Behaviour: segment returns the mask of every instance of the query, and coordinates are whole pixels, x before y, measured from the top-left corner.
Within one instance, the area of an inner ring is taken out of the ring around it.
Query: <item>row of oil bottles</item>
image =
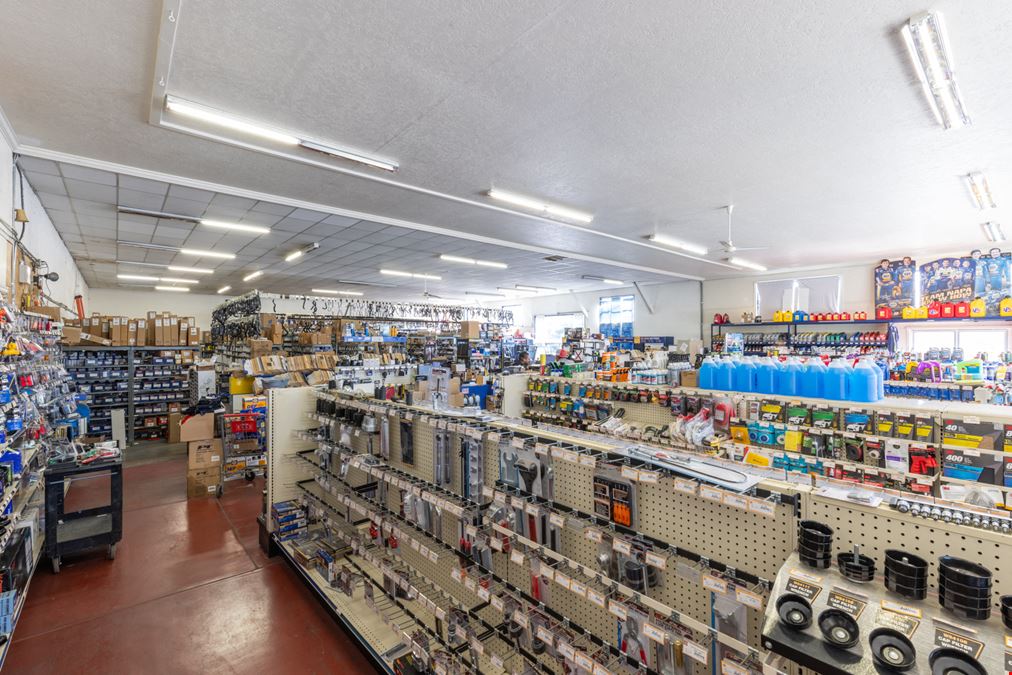
[[[867,403],[881,400],[885,394],[886,366],[869,357],[859,358],[856,363],[848,359],[835,359],[827,366],[818,356],[804,360],[792,356],[783,362],[773,357],[733,356],[723,358],[708,356],[701,363],[698,380],[700,388],[717,390],[842,400]]]

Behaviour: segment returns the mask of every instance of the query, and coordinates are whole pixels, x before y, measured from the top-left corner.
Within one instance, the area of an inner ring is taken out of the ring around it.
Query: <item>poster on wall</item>
[[[986,255],[977,250],[971,252],[971,258],[974,263],[974,297],[984,299],[986,304],[986,316],[999,316],[999,304],[1003,298],[1009,296],[1012,289],[1012,254],[1002,252],[997,248],[992,248]]]
[[[884,259],[875,267],[875,308],[888,307],[892,309],[894,313],[899,313],[903,307],[912,306],[915,300],[915,277],[916,263],[909,256],[899,260],[891,261]]]
[[[949,303],[968,302],[974,299],[976,264],[972,256],[942,258],[920,266],[921,298],[921,305],[928,305],[934,302]]]

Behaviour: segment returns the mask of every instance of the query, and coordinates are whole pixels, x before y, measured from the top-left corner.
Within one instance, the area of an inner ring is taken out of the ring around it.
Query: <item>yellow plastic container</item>
[[[907,306],[902,308],[902,319],[912,319],[916,318],[917,310],[911,306]]]
[[[927,319],[929,315],[928,306],[922,306],[915,309],[916,310],[915,318],[920,319]]]
[[[999,315],[1005,317],[1012,316],[1012,298],[1006,297],[1001,300],[999,307]]]
[[[976,298],[970,302],[970,317],[986,317],[986,303],[984,299],[980,298]]]
[[[229,378],[229,393],[232,395],[253,394],[254,390],[254,377],[245,375],[231,375]]]

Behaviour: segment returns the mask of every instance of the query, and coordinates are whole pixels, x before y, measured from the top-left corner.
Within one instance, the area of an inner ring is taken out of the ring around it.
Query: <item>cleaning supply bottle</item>
[[[800,365],[794,357],[788,357],[787,361],[784,363],[777,373],[776,378],[776,394],[784,396],[794,396],[798,395],[798,377],[800,369]]]
[[[715,367],[714,357],[710,356],[705,356],[699,370],[698,381],[699,387],[703,389],[713,389],[713,383]]]
[[[831,362],[826,371],[823,378],[824,386],[824,398],[834,400],[847,400],[849,376],[850,371],[852,368],[849,362],[844,359],[836,359]]]
[[[755,391],[756,367],[751,357],[745,357],[736,364],[733,381],[733,390],[747,393]]]
[[[715,366],[713,388],[717,390],[725,391],[729,391],[733,389],[733,381],[734,365],[730,358],[723,358]]]
[[[765,394],[774,394],[776,391],[776,376],[779,369],[778,368],[771,357],[762,357],[759,362],[756,371],[756,385],[754,391]]]
[[[827,368],[818,356],[809,359],[804,365],[803,370],[799,378],[798,395],[813,398],[824,398],[824,379]]]
[[[878,401],[880,371],[866,359],[862,359],[848,372],[848,387],[846,400],[865,403]]]

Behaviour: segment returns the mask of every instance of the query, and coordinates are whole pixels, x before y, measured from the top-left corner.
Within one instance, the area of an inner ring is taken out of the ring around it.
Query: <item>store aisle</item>
[[[124,485],[124,534],[114,562],[106,560],[103,552],[66,559],[60,575],[53,575],[45,558],[38,568],[4,668],[8,673],[140,673],[373,672],[373,668],[279,558],[269,559],[259,550],[256,517],[261,501],[262,481],[230,485],[221,499],[186,500],[186,459],[172,458],[126,466]],[[91,487],[79,491],[76,498],[86,500]]]

